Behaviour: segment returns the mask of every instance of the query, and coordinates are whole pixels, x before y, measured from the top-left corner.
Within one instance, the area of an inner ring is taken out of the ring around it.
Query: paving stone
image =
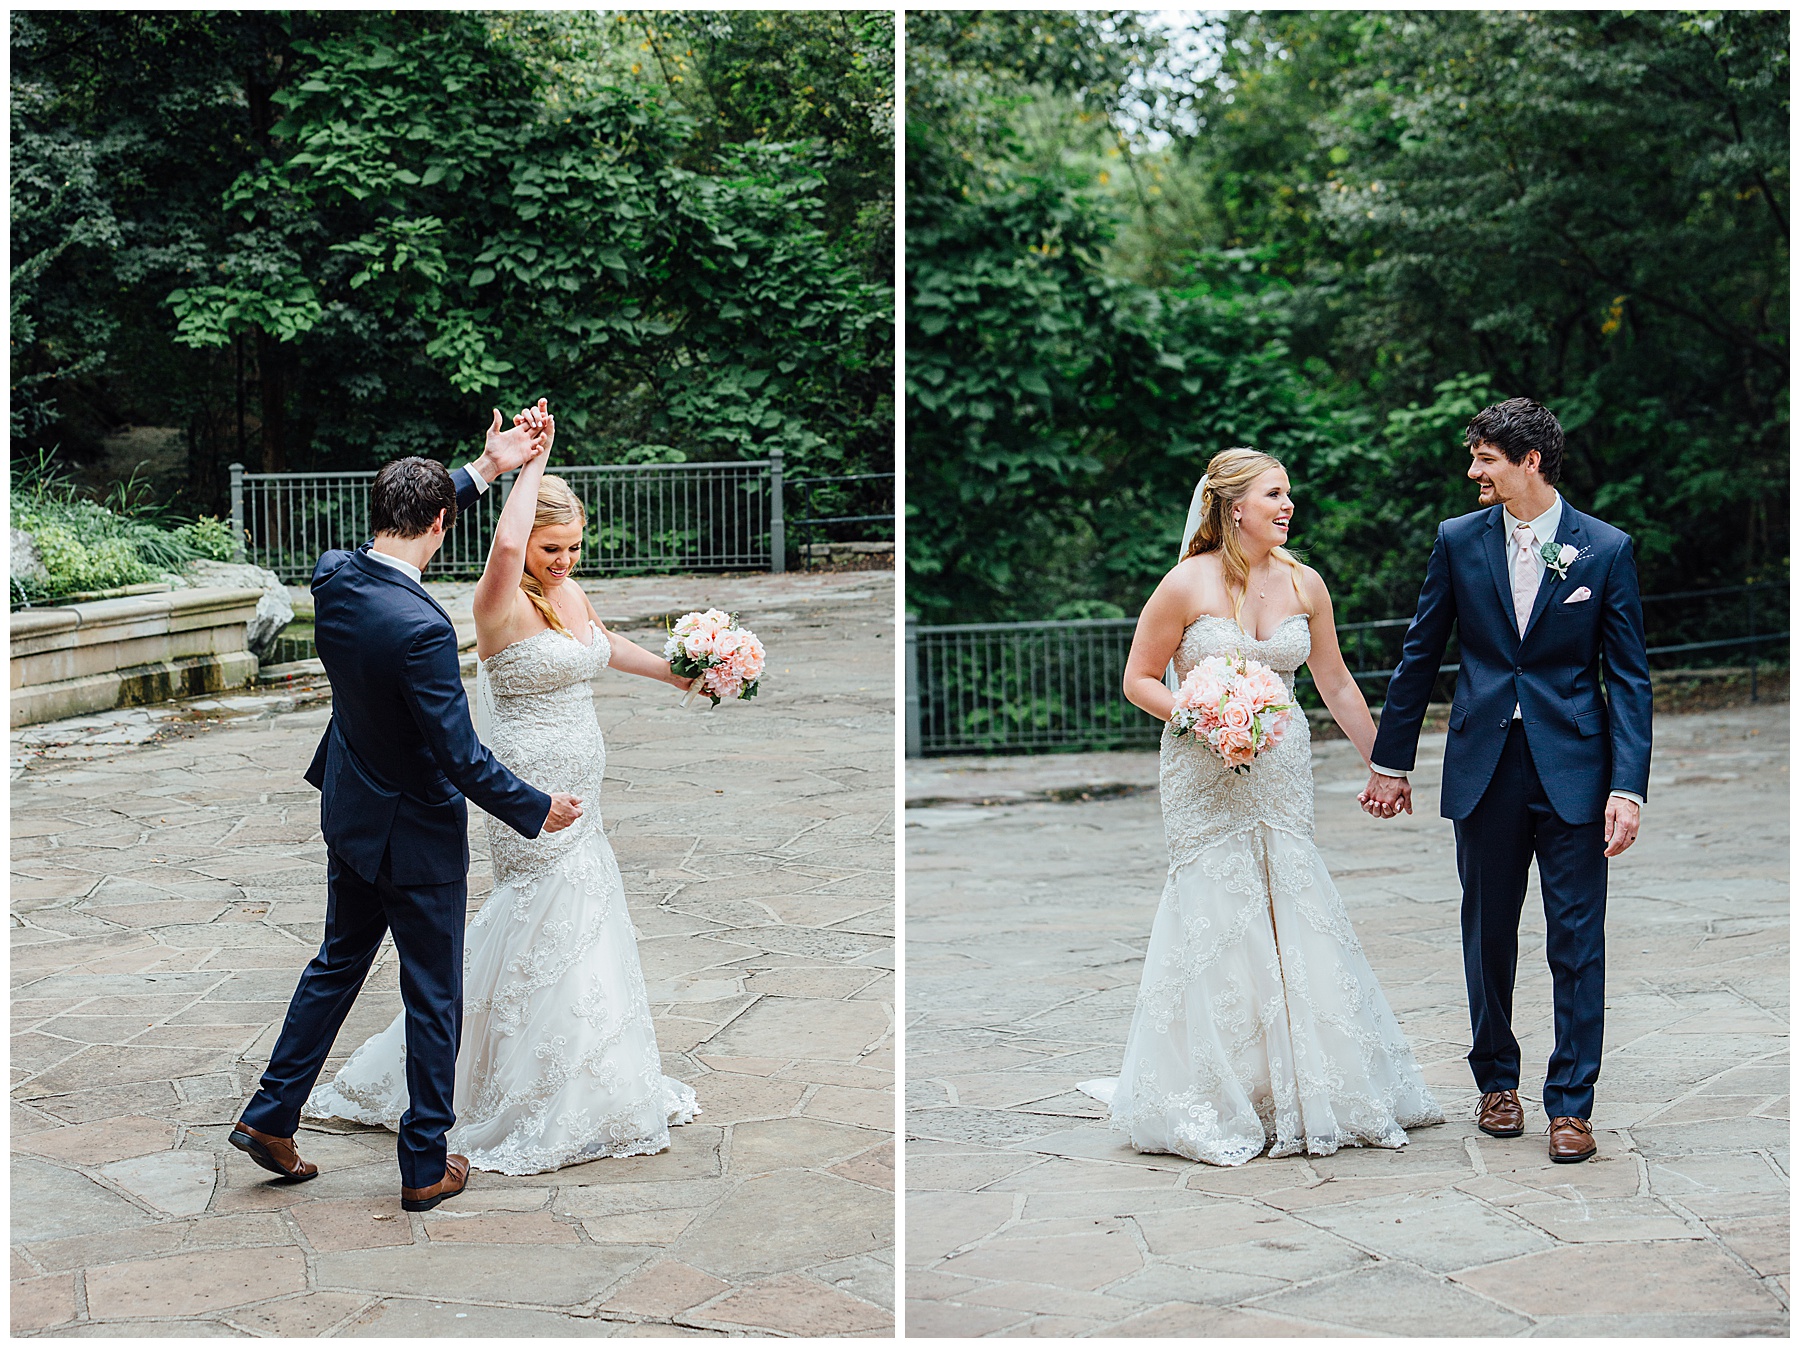
[[[176,1128],[163,1121],[139,1115],[125,1115],[87,1124],[70,1125],[15,1138],[15,1149],[79,1164],[96,1166],[123,1159],[165,1150],[173,1146],[177,1135]]]
[[[73,1274],[64,1273],[38,1277],[14,1278],[10,1290],[10,1323],[12,1335],[19,1336],[73,1320],[77,1312]]]
[[[601,1311],[668,1319],[709,1301],[730,1289],[731,1285],[676,1260],[661,1260],[637,1273],[602,1304]]]
[[[591,1240],[599,1244],[647,1245],[663,1247],[669,1245],[703,1212],[702,1208],[686,1209],[665,1209],[584,1219],[581,1224]]]
[[[161,1153],[114,1162],[100,1168],[98,1173],[114,1184],[161,1211],[178,1216],[194,1215],[205,1211],[211,1202],[218,1178],[217,1166],[213,1157],[206,1152],[181,1151]]]
[[[792,1274],[738,1289],[689,1316],[691,1323],[772,1331],[802,1337],[824,1337],[885,1328],[892,1324],[892,1313],[802,1276]]]
[[[118,1231],[143,1225],[152,1220],[146,1213],[88,1178],[64,1168],[28,1158],[14,1158],[11,1175],[12,1220],[9,1235],[13,1241],[27,1243],[92,1233]]]
[[[757,1053],[799,1057],[819,1057],[842,1062],[852,1062],[889,1032],[889,1018],[882,1007],[860,1002],[834,1002],[834,1015],[828,1020],[819,1016],[814,1001],[787,997],[763,997],[737,1020],[706,1040],[708,1052],[728,1056]]]
[[[319,1254],[315,1262],[316,1285],[323,1289],[449,1300],[522,1303],[542,1307],[578,1307],[603,1296],[633,1268],[639,1260],[612,1247],[583,1246],[475,1245],[459,1243],[436,1243],[428,1245]]]
[[[692,1224],[670,1250],[675,1257],[732,1282],[797,1270],[828,1260],[886,1247],[893,1218],[893,1196],[844,1179],[791,1169],[745,1180],[702,1222]]]
[[[1780,1305],[1753,1278],[1712,1247],[1688,1242],[1580,1244],[1459,1273],[1454,1280],[1484,1296],[1529,1316],[1616,1314],[1689,1314],[1727,1310],[1765,1311]]]
[[[579,1243],[579,1238],[572,1226],[558,1221],[546,1212],[507,1212],[460,1215],[441,1208],[426,1218],[425,1228],[432,1243],[558,1245]]]
[[[380,1300],[338,1331],[336,1337],[429,1339],[444,1338],[503,1339],[549,1337],[612,1337],[621,1329],[617,1324],[582,1316],[508,1306],[502,1307],[450,1300],[429,1300],[395,1297]],[[664,1326],[655,1327],[663,1333],[669,1332]]]
[[[1134,1274],[1143,1268],[1143,1258],[1129,1232],[1120,1229],[1083,1236],[1072,1235],[1034,1239],[1001,1239],[987,1242],[955,1259],[954,1270],[962,1276],[999,1281],[1031,1282],[1090,1291]]]
[[[91,1269],[85,1274],[89,1316],[96,1320],[130,1317],[194,1317],[306,1289],[307,1278],[306,1259],[298,1249],[265,1248],[236,1251],[229,1260],[212,1253],[179,1254],[149,1261],[118,1264]]]
[[[829,1169],[832,1173],[872,1187],[893,1191],[895,1186],[895,1146],[889,1140]]]
[[[1389,1258],[1406,1260],[1428,1270],[1442,1273],[1553,1248],[1553,1241],[1467,1195],[1452,1189],[1423,1193],[1407,1193],[1309,1209],[1303,1220]]]
[[[801,1117],[738,1124],[733,1130],[731,1160],[733,1174],[746,1176],[795,1167],[826,1167],[843,1162],[863,1152],[883,1135],[871,1129]]]
[[[1253,1304],[1256,1310],[1388,1335],[1423,1336],[1440,1333],[1445,1327],[1455,1325],[1462,1336],[1481,1337],[1522,1334],[1532,1327],[1530,1319],[1500,1309],[1451,1282],[1404,1263],[1389,1262],[1262,1297]]]
[[[1186,1303],[1172,1303],[1132,1317],[1115,1325],[1095,1331],[1094,1337],[1178,1337],[1187,1338],[1340,1337],[1368,1336],[1336,1326],[1296,1320],[1248,1308],[1221,1309]]]
[[[354,1197],[294,1203],[287,1211],[314,1251],[324,1253],[413,1244],[412,1226],[393,1199],[385,1196],[381,1198]]]
[[[369,1305],[370,1298],[361,1295],[326,1292],[312,1292],[230,1312],[226,1322],[260,1336],[279,1337],[320,1337],[347,1321]]]

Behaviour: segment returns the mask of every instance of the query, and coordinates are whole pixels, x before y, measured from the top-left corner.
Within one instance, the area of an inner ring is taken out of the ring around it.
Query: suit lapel
[[[1553,596],[1565,582],[1566,576],[1560,577],[1547,566],[1535,597],[1534,605],[1521,641],[1528,637],[1542,613],[1547,609]],[[1565,498],[1559,527],[1555,540],[1558,545],[1571,544],[1580,549],[1583,532],[1579,515]]]
[[[1503,526],[1503,507],[1495,506],[1491,511],[1485,538],[1485,551],[1500,603],[1504,626],[1516,645],[1520,640],[1512,593],[1506,550],[1506,532]]]

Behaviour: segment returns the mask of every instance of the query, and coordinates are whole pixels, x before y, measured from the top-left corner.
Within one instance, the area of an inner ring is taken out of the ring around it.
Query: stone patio
[[[886,1336],[893,1334],[893,574],[588,581],[598,610],[643,644],[661,644],[660,614],[716,603],[740,609],[771,651],[763,691],[754,703],[680,709],[666,687],[604,674],[594,692],[610,747],[604,817],[626,881],[667,1072],[694,1084],[705,1112],[664,1153],[517,1179],[476,1172],[465,1194],[424,1215],[401,1212],[392,1134],[353,1126],[302,1131],[302,1149],[324,1172],[301,1187],[274,1181],[224,1140],[260,1074],[290,993],[322,930],[325,864],[316,793],[300,778],[329,714],[328,688],[303,678],[262,694],[111,713],[12,736],[12,1333],[50,1336],[524,1336],[719,1333]],[[390,945],[345,1027],[327,1071],[400,1008]],[[471,912],[491,888],[484,823],[475,823]],[[468,598],[443,586],[452,612]]]
[[[907,826],[907,1334],[917,1336],[1785,1336],[1788,1332],[1788,707],[1767,705],[1661,719],[1643,839],[1612,867],[1607,1048],[1596,1113],[1600,1157],[1579,1166],[1549,1164],[1537,1091],[1551,1046],[1550,989],[1536,888],[1526,907],[1516,1005],[1526,1065],[1527,1135],[1495,1140],[1474,1129],[1451,826],[1436,815],[1443,735],[1422,742],[1417,815],[1377,823],[1354,804],[1366,776],[1346,741],[1317,745],[1318,836],[1369,956],[1451,1122],[1419,1131],[1401,1152],[1353,1150],[1222,1168],[1131,1152],[1073,1084],[1117,1072],[1166,862],[1151,754],[909,762]]]

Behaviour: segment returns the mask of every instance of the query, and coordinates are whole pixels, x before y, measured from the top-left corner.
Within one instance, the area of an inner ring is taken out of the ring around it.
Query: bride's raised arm
[[[1163,682],[1164,673],[1174,655],[1190,616],[1188,611],[1192,586],[1187,576],[1177,576],[1188,563],[1184,562],[1166,575],[1140,614],[1121,687],[1128,701],[1166,723],[1174,710],[1174,695]]]
[[[540,406],[531,413],[540,417],[544,430],[542,448],[521,467],[496,527],[486,566],[474,592],[472,605],[478,631],[502,628],[521,600],[520,586],[540,488],[554,437],[554,419]]]
[[[1310,612],[1311,651],[1306,663],[1317,691],[1337,723],[1367,763],[1372,752],[1375,735],[1375,727],[1366,701],[1342,656],[1336,633],[1333,609],[1328,589],[1317,572],[1309,567],[1302,571],[1301,590]]]

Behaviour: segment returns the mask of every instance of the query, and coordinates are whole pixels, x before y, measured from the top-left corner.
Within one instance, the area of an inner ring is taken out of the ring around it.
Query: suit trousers
[[[1601,1060],[1604,1014],[1604,929],[1607,876],[1602,820],[1573,826],[1559,818],[1550,805],[1520,721],[1513,722],[1492,780],[1469,817],[1455,822],[1458,866],[1463,892],[1461,922],[1465,975],[1472,1022],[1472,1048],[1467,1057],[1480,1091],[1517,1089],[1520,1079],[1520,1047],[1512,1029],[1512,1006],[1518,954],[1518,931],[1532,858],[1537,860],[1546,921],[1546,956],[1552,974],[1555,1040],[1542,1095],[1547,1115],[1590,1117]]]
[[[318,953],[303,971],[259,1089],[241,1118],[252,1127],[283,1138],[295,1134],[303,1107],[384,937],[391,929],[399,958],[401,991],[405,1012],[405,1064],[409,1106],[399,1125],[398,1156],[403,1187],[422,1188],[436,1183],[446,1173],[446,1135],[454,1122],[453,1093],[462,1022],[462,982],[467,879],[438,885],[397,886],[392,882],[386,858],[374,883],[365,880],[328,849],[328,896],[324,938]]]

